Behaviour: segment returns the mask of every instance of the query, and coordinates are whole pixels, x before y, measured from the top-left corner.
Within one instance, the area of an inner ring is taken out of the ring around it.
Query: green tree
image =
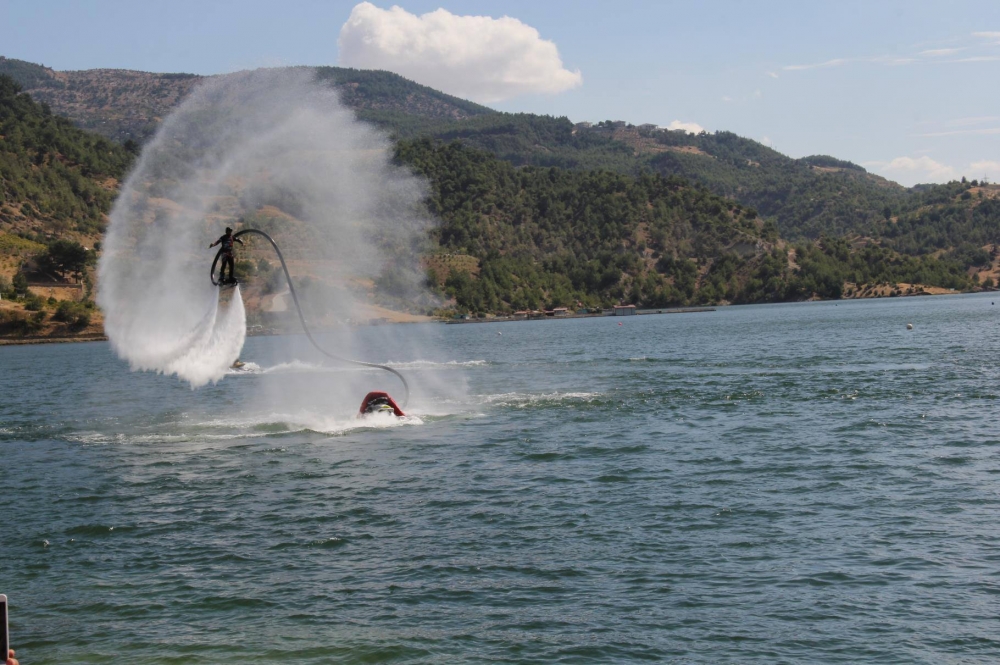
[[[28,281],[24,273],[19,272],[12,278],[12,285],[14,290],[17,295],[22,296],[28,291]]]
[[[41,258],[41,264],[44,269],[51,271],[64,279],[68,276],[80,276],[84,271],[91,257],[85,248],[77,242],[69,240],[56,240],[49,245],[47,251]]]

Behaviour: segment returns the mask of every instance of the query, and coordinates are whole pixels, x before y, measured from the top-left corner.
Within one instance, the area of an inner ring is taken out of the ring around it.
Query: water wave
[[[238,416],[203,420],[182,419],[174,422],[165,422],[153,428],[146,428],[142,431],[124,432],[81,431],[65,437],[68,442],[93,445],[173,444],[177,443],[221,441],[273,437],[309,431],[324,434],[342,434],[356,430],[393,428],[402,426],[424,424],[424,414],[399,417],[389,414],[371,414],[363,417],[304,412],[296,413],[242,414]]]
[[[505,407],[513,407],[517,408],[539,404],[552,404],[572,402],[591,402],[603,396],[601,393],[591,392],[543,393],[539,394],[521,393],[514,392],[480,396],[479,400],[484,404]]]
[[[412,361],[389,361],[384,364],[388,366],[399,369],[441,368],[471,367],[491,365],[488,360],[473,360],[463,361],[453,360],[441,362],[419,359]]]

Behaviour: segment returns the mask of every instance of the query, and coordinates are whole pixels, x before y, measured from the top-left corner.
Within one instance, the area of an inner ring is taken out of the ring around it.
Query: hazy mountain
[[[154,132],[159,122],[205,77],[180,73],[153,73],[129,70],[109,69],[58,71],[36,64],[0,56],[0,72],[13,78],[37,101],[44,102],[56,113],[70,118],[80,127],[92,130],[123,143],[130,138],[141,143]],[[460,120],[478,115],[494,113],[491,109],[446,94],[415,83],[389,72],[330,67],[315,68],[317,79],[329,83],[340,92],[343,103],[364,118],[384,124],[412,125],[417,120]]]

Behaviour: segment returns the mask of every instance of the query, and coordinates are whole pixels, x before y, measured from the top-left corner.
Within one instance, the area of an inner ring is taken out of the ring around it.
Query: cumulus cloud
[[[690,122],[682,122],[678,120],[674,120],[670,124],[666,126],[666,129],[673,131],[679,130],[683,130],[691,134],[697,134],[705,131],[704,128],[696,123]]]
[[[971,179],[987,178],[991,180],[1000,179],[1000,161],[986,159],[970,163],[967,167],[955,168],[937,161],[927,155],[916,157],[898,157],[888,162],[882,161],[866,162],[861,165],[871,170],[880,172],[908,187],[920,183],[943,183],[965,177]]]
[[[920,182],[945,182],[956,178],[957,173],[954,168],[936,161],[928,156],[924,155],[916,158],[910,157],[898,157],[881,166],[881,171],[899,178],[904,184]]]
[[[418,82],[455,95],[487,103],[531,93],[558,93],[582,85],[581,71],[570,71],[564,67],[556,46],[552,41],[542,39],[536,29],[512,17],[460,16],[441,9],[418,16],[396,6],[384,11],[367,1],[354,7],[338,38],[340,65],[360,68],[389,70]]]
[[[1000,161],[984,160],[970,164],[971,177],[976,178],[980,176],[986,176],[993,178],[1000,176]]]

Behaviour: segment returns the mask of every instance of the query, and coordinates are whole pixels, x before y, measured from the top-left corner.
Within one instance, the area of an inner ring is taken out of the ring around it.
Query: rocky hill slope
[[[153,73],[129,70],[109,69],[58,71],[36,64],[0,56],[0,72],[14,79],[36,100],[49,106],[53,112],[71,119],[79,126],[123,143],[130,139],[141,143],[152,135],[159,123],[204,77],[192,74],[174,73]],[[478,115],[491,114],[492,110],[415,83],[389,72],[332,67],[314,67],[318,80],[328,83],[340,92],[343,103],[366,119],[387,124],[414,126],[428,120],[460,120]]]
[[[558,306],[603,306],[623,300],[646,306],[727,302],[754,302],[917,292],[925,285],[964,290],[997,273],[1000,214],[996,188],[975,182],[905,189],[827,155],[794,160],[760,144],[725,132],[694,135],[615,123],[587,126],[545,116],[498,113],[385,73],[319,67],[315,76],[334,85],[357,114],[383,126],[396,137],[397,160],[428,179],[430,209],[440,221],[423,258],[429,281],[460,310],[482,312]],[[20,61],[1,60],[0,71],[9,70],[47,102],[36,102],[0,73],[0,279],[44,258],[58,238],[96,247],[119,181],[140,146],[130,138],[122,144],[74,127],[53,109],[66,109],[78,124],[98,125],[106,133],[148,132],[197,82],[199,77],[114,71],[58,72]],[[285,209],[245,208],[234,198],[230,217],[296,226],[294,206]],[[377,302],[394,305],[405,299],[391,270],[364,287]],[[273,288],[272,271],[252,253],[242,269],[248,279],[259,279],[261,299]]]
[[[567,118],[499,112],[440,92],[388,72],[318,67],[315,76],[340,91],[343,102],[361,118],[375,123],[398,138],[432,137],[445,141],[455,140],[489,151],[513,164],[583,169],[606,169],[631,175],[650,171],[680,176],[703,184],[715,193],[755,208],[763,217],[772,219],[786,238],[816,238],[823,234],[871,234],[887,208],[896,212],[906,207],[911,192],[854,164],[825,155],[795,160],[755,141],[727,132],[695,135],[643,125],[635,127],[622,122],[572,123]],[[33,97],[81,126],[123,143],[130,140],[141,142],[150,136],[161,119],[203,78],[188,74],[160,74],[122,70],[55,71],[33,63],[0,57],[0,73],[14,77]]]

